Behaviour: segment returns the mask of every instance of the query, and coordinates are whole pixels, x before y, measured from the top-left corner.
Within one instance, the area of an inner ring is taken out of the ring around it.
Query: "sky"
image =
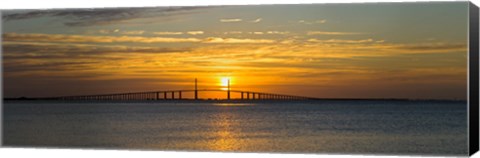
[[[265,5],[237,6],[122,8],[71,9],[63,10],[2,10],[3,88],[5,97],[40,97],[186,89],[193,89],[195,77],[201,89],[225,89],[225,80],[229,78],[232,90],[243,90],[326,98],[395,98],[418,99],[467,99],[467,74],[468,2],[437,3],[401,3]],[[202,94],[209,98],[223,98],[225,94]]]

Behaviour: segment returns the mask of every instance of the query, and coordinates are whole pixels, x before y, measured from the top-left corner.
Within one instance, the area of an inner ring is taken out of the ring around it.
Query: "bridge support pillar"
[[[227,93],[227,100],[230,100],[230,90],[228,90]]]
[[[244,93],[245,92],[241,92],[241,100],[245,99],[244,98],[244,95],[243,97]]]
[[[247,100],[250,99],[250,94],[251,93],[247,92]]]
[[[198,96],[197,83],[197,78],[195,78],[195,84],[194,97],[195,100],[198,100]]]
[[[172,97],[172,99],[175,99],[173,90],[171,93]]]
[[[182,93],[183,92],[179,91],[179,99],[182,99]]]

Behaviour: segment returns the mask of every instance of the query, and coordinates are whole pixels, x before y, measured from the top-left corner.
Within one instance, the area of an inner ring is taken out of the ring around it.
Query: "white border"
[[[177,0],[173,1],[139,0],[76,0],[65,0],[61,1],[57,0],[2,0],[0,3],[0,10],[17,9],[40,9],[63,8],[83,8],[124,7],[136,7],[159,6],[187,6],[226,5],[264,4],[294,4],[325,3],[348,3],[393,2],[426,2],[430,0],[300,0],[302,1],[294,0],[231,0],[227,1],[223,0]],[[414,158],[431,157],[431,156],[378,156],[343,155],[293,154],[277,154],[255,153],[231,153],[197,152],[182,152],[160,151],[140,151],[118,150],[97,150],[75,149],[57,149],[23,148],[0,148],[0,155],[7,157],[50,157],[48,158],[63,157],[83,158],[92,157],[147,157],[174,157],[172,158],[187,157],[189,158],[194,157],[206,158],[215,157],[229,157],[233,158],[248,157],[258,158],[271,157],[283,158],[300,157],[305,157],[309,158],[318,157],[334,158],[341,157],[359,158],[382,157],[386,158],[391,157],[410,157]],[[480,0],[472,0],[472,2],[480,6]],[[472,157],[480,158],[480,154],[478,153]],[[0,97],[3,89],[0,84]],[[452,1],[450,0],[434,0],[437,1]],[[2,83],[2,78],[0,73],[0,83]],[[2,70],[1,60],[0,62],[0,70]],[[2,115],[0,107],[0,117]],[[1,104],[3,99],[0,99]]]

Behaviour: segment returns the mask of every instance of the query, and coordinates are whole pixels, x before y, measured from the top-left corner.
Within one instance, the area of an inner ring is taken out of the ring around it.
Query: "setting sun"
[[[226,87],[229,85],[230,79],[229,77],[222,77],[220,80],[220,85]]]

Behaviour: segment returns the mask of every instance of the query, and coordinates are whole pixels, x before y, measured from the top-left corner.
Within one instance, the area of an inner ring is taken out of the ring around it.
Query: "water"
[[[220,102],[169,102],[117,103],[76,103],[17,101],[7,101],[4,105],[4,145],[9,146],[88,148],[139,149],[189,151],[223,151],[256,152],[307,153],[391,154],[428,155],[467,155],[467,125],[466,102],[442,101],[318,101],[304,102],[300,101],[290,102],[238,102],[234,103]]]

